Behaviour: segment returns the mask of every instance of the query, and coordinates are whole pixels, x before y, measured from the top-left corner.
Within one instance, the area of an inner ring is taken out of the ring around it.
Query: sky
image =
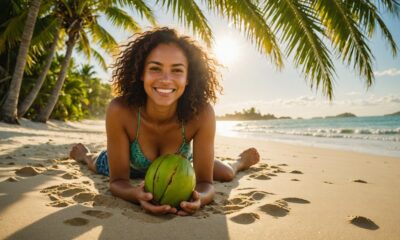
[[[360,116],[368,116],[389,114],[400,110],[400,53],[394,59],[379,31],[369,41],[372,52],[375,58],[374,62],[375,82],[372,87],[367,89],[363,79],[357,76],[353,68],[344,64],[337,59],[333,59],[336,71],[334,86],[334,99],[330,101],[321,94],[321,89],[316,90],[309,87],[299,68],[295,68],[290,57],[284,60],[284,68],[279,71],[271,62],[268,57],[257,52],[256,48],[246,38],[243,34],[233,28],[228,21],[206,11],[206,16],[213,31],[215,43],[211,50],[226,67],[221,69],[223,92],[215,106],[215,111],[218,116],[248,108],[255,107],[262,114],[273,114],[278,117],[287,116],[294,118],[306,118],[336,115],[346,112],[350,112]],[[155,7],[155,14],[160,26],[167,26],[174,27],[184,34],[190,34],[170,13],[166,13],[159,7]],[[383,16],[383,17],[397,44],[400,48],[400,20]],[[118,42],[126,42],[130,35],[112,27],[103,18],[100,22],[114,35]],[[100,77],[107,82],[111,77],[111,71],[107,73],[97,68]],[[140,22],[144,29],[148,29],[150,25],[145,21],[141,21],[137,14],[128,10]],[[112,63],[112,58],[107,58],[108,63]]]

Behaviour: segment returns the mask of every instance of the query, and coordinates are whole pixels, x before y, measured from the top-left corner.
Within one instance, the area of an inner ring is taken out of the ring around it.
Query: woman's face
[[[175,44],[171,43],[172,44],[160,44],[152,50],[146,59],[143,73],[144,89],[147,95],[147,102],[160,106],[171,106],[177,103],[178,100],[182,95],[188,82],[187,80],[188,68],[188,61],[183,51]]]

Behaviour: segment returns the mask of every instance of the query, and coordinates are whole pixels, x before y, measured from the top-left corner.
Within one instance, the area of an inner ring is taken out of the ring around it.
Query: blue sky
[[[363,80],[358,77],[352,67],[346,66],[340,61],[334,60],[337,75],[334,85],[334,98],[331,102],[321,94],[320,90],[310,89],[303,77],[300,70],[294,67],[290,58],[284,60],[285,68],[279,72],[268,58],[258,53],[255,48],[241,33],[230,26],[229,22],[212,14],[206,14],[214,34],[216,45],[230,46],[232,55],[220,58],[227,67],[221,70],[224,91],[215,107],[216,113],[218,115],[240,111],[244,108],[255,107],[263,114],[271,113],[280,116],[301,117],[305,118],[339,114],[345,112],[352,112],[359,116],[380,115],[400,111],[400,57],[393,58],[386,43],[381,37],[379,31],[370,41],[370,47],[375,57],[374,66],[376,80],[373,86],[367,90]],[[171,15],[162,11],[158,7],[155,13],[160,26],[168,26],[177,28],[182,32],[189,34]],[[400,47],[400,20],[389,18],[384,18],[396,41]],[[103,22],[119,42],[127,41],[129,35],[111,27]],[[110,80],[110,74],[97,69],[101,77],[106,80]],[[149,24],[140,20],[136,17],[145,29]],[[107,62],[112,63],[110,57]],[[215,52],[217,49],[209,49]]]

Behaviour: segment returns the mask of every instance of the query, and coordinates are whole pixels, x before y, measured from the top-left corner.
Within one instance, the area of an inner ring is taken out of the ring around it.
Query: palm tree
[[[53,34],[54,37],[53,42],[50,47],[50,49],[45,61],[45,65],[42,70],[29,94],[24,98],[23,102],[19,105],[17,114],[19,118],[20,117],[24,116],[25,114],[32,104],[37,96],[43,84],[47,74],[50,68],[53,58],[55,55],[60,33],[58,29],[54,35]]]
[[[396,56],[398,47],[381,16],[383,13],[398,17],[400,13],[400,5],[399,0],[301,0],[203,0],[202,3],[208,10],[228,19],[237,28],[243,32],[259,51],[269,57],[279,70],[283,65],[282,57],[293,57],[296,66],[300,68],[311,88],[321,89],[329,99],[333,98],[334,81],[336,72],[332,59],[339,56],[343,63],[353,66],[359,76],[365,79],[367,87],[373,84],[374,78],[372,65],[373,61],[373,55],[369,47],[367,39],[379,29],[389,45],[392,53]],[[139,31],[139,26],[120,8],[130,7],[151,21],[155,22],[151,9],[143,1],[113,0],[94,1],[54,0],[58,9],[64,9],[60,13],[64,22],[64,27],[68,33],[67,52],[73,48],[75,43],[79,43],[78,48],[88,55],[98,58],[100,54],[90,48],[88,33],[92,36],[93,40],[110,52],[109,46],[114,45],[112,37],[102,28],[97,28],[97,14],[103,14],[117,26],[127,27],[134,26],[134,31]],[[203,12],[195,0],[158,0],[154,2],[171,12],[185,27],[190,29],[202,39],[207,45],[211,45],[213,38],[211,29]],[[57,90],[61,89],[63,80],[61,71],[59,79],[60,86],[56,87],[51,102],[41,116],[40,121],[46,121],[57,100]],[[281,50],[281,44],[286,47],[283,54]],[[101,34],[105,38],[98,38]],[[78,16],[74,11],[79,12]]]
[[[17,118],[17,107],[19,95],[20,90],[26,62],[26,58],[28,54],[28,51],[33,33],[35,26],[36,19],[40,8],[41,0],[32,0],[31,4],[29,7],[29,12],[27,16],[19,50],[16,65],[7,96],[6,100],[2,107],[1,117],[3,121],[10,123],[18,123]]]
[[[90,39],[88,33],[92,40],[96,42],[100,47],[110,54],[115,53],[118,46],[114,38],[97,22],[97,14],[104,13],[115,25],[123,27],[136,33],[142,29],[139,26],[126,12],[121,9],[112,1],[105,1],[101,2],[95,1],[88,1],[70,0],[68,1],[60,1],[55,11],[62,21],[63,27],[67,31],[66,52],[65,57],[62,64],[62,68],[54,88],[47,104],[41,111],[35,120],[39,122],[46,122],[49,118],[56,104],[65,79],[66,74],[75,44],[79,42],[79,49],[89,56],[93,55],[105,65],[104,61],[99,53],[90,47]],[[154,17],[147,11],[146,16],[154,23]],[[133,3],[127,2],[128,5]]]

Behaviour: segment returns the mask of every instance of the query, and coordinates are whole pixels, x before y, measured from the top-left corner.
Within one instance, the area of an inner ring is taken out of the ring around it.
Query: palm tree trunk
[[[35,25],[41,2],[41,0],[32,0],[27,18],[25,24],[19,49],[16,63],[14,72],[4,105],[2,107],[0,117],[5,122],[14,124],[18,124],[17,115],[17,108],[19,95],[23,77],[26,60],[29,48]]]
[[[66,75],[70,62],[75,43],[76,43],[77,39],[76,37],[76,33],[70,35],[68,40],[66,44],[67,48],[65,57],[63,61],[61,70],[58,76],[58,78],[55,86],[52,92],[47,104],[45,108],[41,110],[40,114],[38,116],[34,121],[46,123],[46,122],[49,118],[57,102],[66,77]]]
[[[59,30],[55,33],[53,42],[51,46],[50,51],[47,57],[46,58],[46,64],[42,70],[34,85],[32,89],[28,95],[21,104],[18,109],[18,117],[22,117],[27,111],[30,107],[36,98],[42,86],[49,69],[50,69],[51,64],[56,51],[56,49],[60,33],[59,34]]]

